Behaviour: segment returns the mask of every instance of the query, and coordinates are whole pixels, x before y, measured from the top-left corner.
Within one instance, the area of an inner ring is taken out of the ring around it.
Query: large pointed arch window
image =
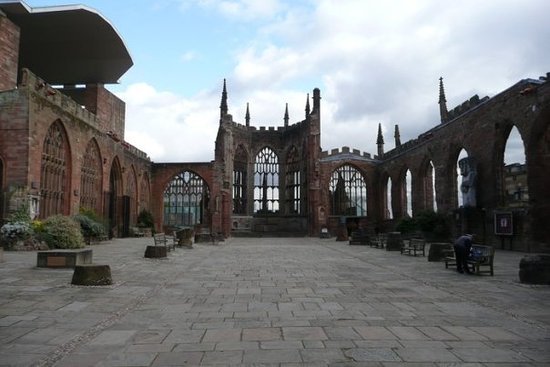
[[[45,138],[43,147],[41,163],[41,174],[40,187],[41,201],[39,218],[44,218],[56,214],[68,214],[68,197],[69,183],[68,179],[69,175],[69,150],[66,133],[60,122],[56,121],[50,127]]]
[[[193,226],[197,224],[203,223],[206,209],[208,205],[209,197],[209,190],[206,182],[200,176],[193,172],[189,171],[184,171],[173,178],[169,185],[164,192],[164,224],[170,226]]]
[[[91,140],[88,144],[85,151],[81,168],[80,197],[80,207],[94,210],[97,214],[101,212],[101,194],[102,170],[101,159],[98,146],[95,140]]]
[[[331,210],[332,215],[367,216],[367,193],[365,180],[361,173],[353,166],[347,164],[338,168],[332,173],[330,186],[331,202],[332,205]]]
[[[279,212],[279,160],[274,151],[267,147],[265,147],[256,155],[254,170],[254,212],[271,213]]]
[[[301,214],[301,206],[302,198],[301,200],[302,175],[300,161],[301,163],[301,158],[296,147],[293,146],[289,152],[286,164],[286,193],[287,209],[290,214]]]
[[[236,151],[234,158],[233,183],[233,214],[246,214],[247,210],[247,178],[248,156],[243,147],[239,145]]]

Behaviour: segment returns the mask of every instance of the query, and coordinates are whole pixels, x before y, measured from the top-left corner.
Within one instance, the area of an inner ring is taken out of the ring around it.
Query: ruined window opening
[[[506,207],[523,207],[528,205],[529,199],[529,194],[527,178],[527,170],[523,141],[517,127],[513,126],[508,136],[506,143],[504,152],[503,173],[503,184],[504,200]]]
[[[331,211],[331,215],[367,216],[367,193],[365,180],[360,172],[355,168],[350,165],[344,165],[334,171],[331,177],[330,190],[332,207]]]
[[[55,122],[50,127],[45,138],[41,162],[41,172],[40,189],[41,201],[39,218],[46,218],[55,214],[65,214],[65,210],[67,197],[68,181],[67,166],[68,158],[67,139],[63,127],[59,122]]]
[[[406,209],[405,212],[409,217],[413,217],[412,202],[412,175],[409,169],[407,169],[405,176],[405,189],[404,194],[405,196],[404,201]]]
[[[424,189],[425,195],[425,208],[437,212],[436,192],[435,185],[435,171],[432,160],[427,166],[424,184],[425,185]]]
[[[388,177],[387,182],[385,188],[385,207],[384,218],[387,219],[393,219],[392,197],[392,182],[391,177]]]
[[[247,213],[247,172],[248,158],[243,146],[238,146],[234,159],[233,182],[233,213],[244,215]]]
[[[254,170],[254,213],[277,213],[279,210],[279,166],[278,157],[272,149],[265,147],[256,155]]]
[[[173,178],[169,185],[164,192],[164,224],[170,226],[193,226],[197,224],[203,223],[204,212],[208,205],[209,195],[209,190],[205,181],[198,175],[189,171],[184,171]]]
[[[300,164],[301,160],[295,147],[293,147],[290,151],[287,157],[286,170],[286,198],[288,213],[293,214],[301,214],[301,205],[302,201],[301,198],[302,176]]]
[[[101,213],[101,195],[102,191],[101,187],[102,177],[102,167],[99,149],[96,143],[93,140],[88,143],[83,159],[81,170],[80,195],[80,207],[93,210],[97,213]]]

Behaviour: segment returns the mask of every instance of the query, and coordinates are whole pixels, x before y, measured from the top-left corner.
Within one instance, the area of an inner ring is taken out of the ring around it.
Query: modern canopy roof
[[[31,8],[22,1],[11,0],[0,0],[0,11],[4,12],[10,20],[20,27],[21,32],[19,56],[19,68],[26,67],[50,84],[117,83],[119,78],[133,65],[133,61],[123,40],[111,23],[95,10],[82,5],[72,5]]]

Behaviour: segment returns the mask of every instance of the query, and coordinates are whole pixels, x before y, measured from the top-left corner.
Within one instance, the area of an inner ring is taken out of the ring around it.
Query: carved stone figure
[[[461,171],[462,181],[460,189],[462,194],[463,202],[464,207],[476,207],[476,183],[477,173],[474,158],[467,157],[462,159],[458,163]]]

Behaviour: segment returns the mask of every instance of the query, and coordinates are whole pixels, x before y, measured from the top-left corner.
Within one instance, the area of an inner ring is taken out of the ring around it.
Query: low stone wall
[[[76,250],[63,249],[44,251],[37,251],[37,267],[58,268],[73,268],[77,265],[92,264],[92,249],[87,248],[85,249],[74,249]]]

